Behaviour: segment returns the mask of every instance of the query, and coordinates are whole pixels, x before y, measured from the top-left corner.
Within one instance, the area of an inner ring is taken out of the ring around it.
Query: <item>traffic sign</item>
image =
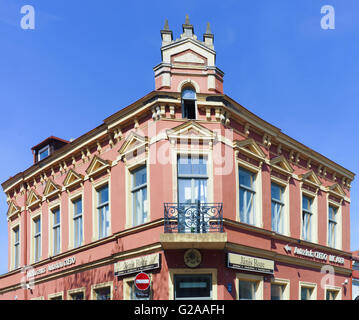
[[[142,273],[137,274],[134,281],[135,285],[139,290],[144,291],[148,289],[150,285],[150,278],[147,274],[142,272]]]

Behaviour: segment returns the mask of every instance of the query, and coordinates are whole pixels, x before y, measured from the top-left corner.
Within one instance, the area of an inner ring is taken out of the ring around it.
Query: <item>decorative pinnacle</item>
[[[165,19],[165,22],[163,30],[169,31],[170,30],[169,27],[168,23],[168,19]]]
[[[187,13],[186,15],[185,21],[185,25],[190,25],[189,17]]]
[[[209,22],[207,23],[206,34],[212,34],[210,27],[210,23]]]

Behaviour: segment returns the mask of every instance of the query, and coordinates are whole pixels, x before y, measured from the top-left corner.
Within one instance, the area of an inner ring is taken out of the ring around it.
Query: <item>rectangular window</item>
[[[338,293],[338,291],[334,290],[326,290],[326,300],[336,300]]]
[[[73,300],[84,300],[84,292],[77,292],[75,293],[71,293],[70,295],[70,299]]]
[[[60,253],[61,242],[61,238],[60,219],[60,209],[59,207],[57,208],[52,210],[53,226],[52,225],[53,231],[53,255],[56,255]]]
[[[97,289],[93,290],[95,291],[96,300],[111,300],[111,288],[109,287],[106,287]]]
[[[13,230],[14,242],[14,269],[15,269],[19,268],[20,252],[20,236],[19,227],[17,227]]]
[[[47,146],[43,148],[38,151],[38,161],[40,161],[49,156],[50,154],[50,148],[51,147]]]
[[[284,285],[276,284],[271,284],[271,300],[283,300],[285,286]]]
[[[83,233],[83,227],[82,218],[83,220],[82,213],[82,198],[78,198],[72,202],[73,210],[73,218],[74,238],[74,247],[78,247],[82,245]]]
[[[284,216],[283,218],[284,212],[284,200],[283,194],[284,196],[284,188],[274,183],[271,183],[271,197],[272,201],[271,208],[272,226],[272,230],[279,233],[283,233],[284,231]]]
[[[148,215],[147,196],[147,173],[146,166],[142,166],[132,172],[132,187],[131,189],[133,205],[133,226],[139,225],[147,222]]]
[[[177,161],[178,199],[179,206],[178,225],[178,231],[181,232],[206,232],[208,221],[204,220],[208,218],[200,214],[200,210],[198,210],[199,205],[207,202],[208,187],[207,158],[196,155],[179,155]]]
[[[178,199],[180,203],[199,203],[197,202],[206,203],[207,201],[207,182],[208,178],[207,171],[207,159],[202,156],[194,156],[191,155],[187,156],[178,156]]]
[[[301,300],[311,300],[312,292],[313,294],[313,289],[311,288],[305,287],[301,287]]]
[[[240,208],[239,210],[240,214],[240,221],[245,223],[255,225],[255,212],[254,208],[255,198],[255,174],[241,168],[239,168],[239,192],[240,202],[239,200]]]
[[[40,260],[41,258],[41,221],[40,217],[39,217],[34,220],[33,219],[34,235],[34,261],[36,262]]]
[[[110,229],[109,212],[109,192],[108,185],[106,185],[96,190],[98,191],[97,192],[97,201],[98,223],[98,227],[99,237],[100,239],[108,236],[110,232],[109,227]]]
[[[256,298],[256,282],[253,281],[239,280],[239,291],[238,289],[239,297],[238,295],[239,300],[255,300]]]
[[[305,240],[309,241],[311,240],[311,236],[312,210],[312,199],[308,197],[303,195],[302,200],[302,239]]]
[[[335,247],[336,243],[336,231],[337,219],[336,221],[337,208],[333,207],[334,206],[329,206],[329,210],[328,229],[328,245],[332,247]]]

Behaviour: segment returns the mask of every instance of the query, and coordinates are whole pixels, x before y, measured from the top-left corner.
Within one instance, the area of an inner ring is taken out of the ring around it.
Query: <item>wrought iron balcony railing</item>
[[[164,233],[198,233],[219,232],[223,232],[223,203],[164,203]]]

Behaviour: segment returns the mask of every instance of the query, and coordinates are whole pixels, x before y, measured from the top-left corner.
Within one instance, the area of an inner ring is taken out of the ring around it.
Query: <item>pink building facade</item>
[[[71,142],[51,137],[33,148],[34,165],[1,184],[8,200],[9,272],[0,277],[0,299],[132,299],[141,297],[134,284],[136,273],[143,271],[151,277],[151,289],[141,296],[150,299],[255,299],[259,300],[282,299],[330,299],[351,300],[350,205],[350,185],[354,178],[353,173],[286,135],[279,129],[261,119],[223,93],[223,73],[215,64],[214,37],[208,25],[202,41],[198,40],[187,16],[180,38],[175,40],[167,22],[162,30],[161,63],[155,67],[155,90],[106,119],[96,128]]]

